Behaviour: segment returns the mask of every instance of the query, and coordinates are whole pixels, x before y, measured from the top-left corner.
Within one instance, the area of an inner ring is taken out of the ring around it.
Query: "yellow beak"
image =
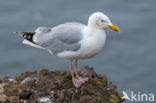
[[[120,31],[119,27],[118,27],[114,25],[108,25],[109,28],[117,32],[121,32]]]

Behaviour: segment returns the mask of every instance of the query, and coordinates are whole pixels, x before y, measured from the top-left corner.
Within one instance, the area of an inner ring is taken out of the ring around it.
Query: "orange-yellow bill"
[[[118,27],[114,25],[108,25],[109,28],[117,32],[121,32],[120,31],[119,27]]]

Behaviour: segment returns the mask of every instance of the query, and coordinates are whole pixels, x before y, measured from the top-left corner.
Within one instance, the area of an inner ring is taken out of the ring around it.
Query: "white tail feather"
[[[44,48],[37,45],[25,39],[24,39],[22,43],[25,44],[29,45],[30,46],[42,49],[44,49]]]

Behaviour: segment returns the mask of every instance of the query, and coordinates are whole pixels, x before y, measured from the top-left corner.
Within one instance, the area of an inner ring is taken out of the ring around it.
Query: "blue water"
[[[121,30],[120,34],[117,33],[111,30],[106,30],[107,36],[107,41],[104,50],[100,54],[93,58],[88,60],[83,60],[79,62],[79,68],[82,68],[83,66],[88,65],[95,68],[97,72],[102,72],[108,74],[109,80],[118,85],[118,91],[126,90],[129,91],[133,90],[137,92],[138,91],[145,93],[156,93],[156,32],[155,34],[156,26],[156,0],[76,0],[21,0],[0,0],[0,77],[7,76],[14,77],[18,74],[30,70],[38,70],[42,68],[57,69],[64,69],[68,70],[68,62],[56,57],[57,56],[52,56],[46,51],[35,48],[30,47],[22,44],[22,38],[12,32],[19,31],[32,31],[41,26],[52,27],[65,22],[70,22],[74,21],[79,22],[86,24],[89,16],[95,11],[99,11],[103,12],[109,16],[113,24],[119,26]]]

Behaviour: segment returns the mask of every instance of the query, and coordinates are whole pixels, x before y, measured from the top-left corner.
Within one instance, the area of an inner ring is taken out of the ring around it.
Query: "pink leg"
[[[74,78],[73,67],[72,62],[71,60],[69,66],[72,78],[73,83],[74,82]]]
[[[79,76],[78,73],[78,69],[77,71],[78,65],[78,60],[76,58],[75,63],[75,67],[76,79],[74,79],[74,83],[75,87],[79,88],[77,87],[79,87],[87,81],[88,81],[88,78],[84,78]]]
[[[76,58],[75,63],[75,71],[76,77],[78,80],[79,77],[77,67],[78,69],[78,60]]]

